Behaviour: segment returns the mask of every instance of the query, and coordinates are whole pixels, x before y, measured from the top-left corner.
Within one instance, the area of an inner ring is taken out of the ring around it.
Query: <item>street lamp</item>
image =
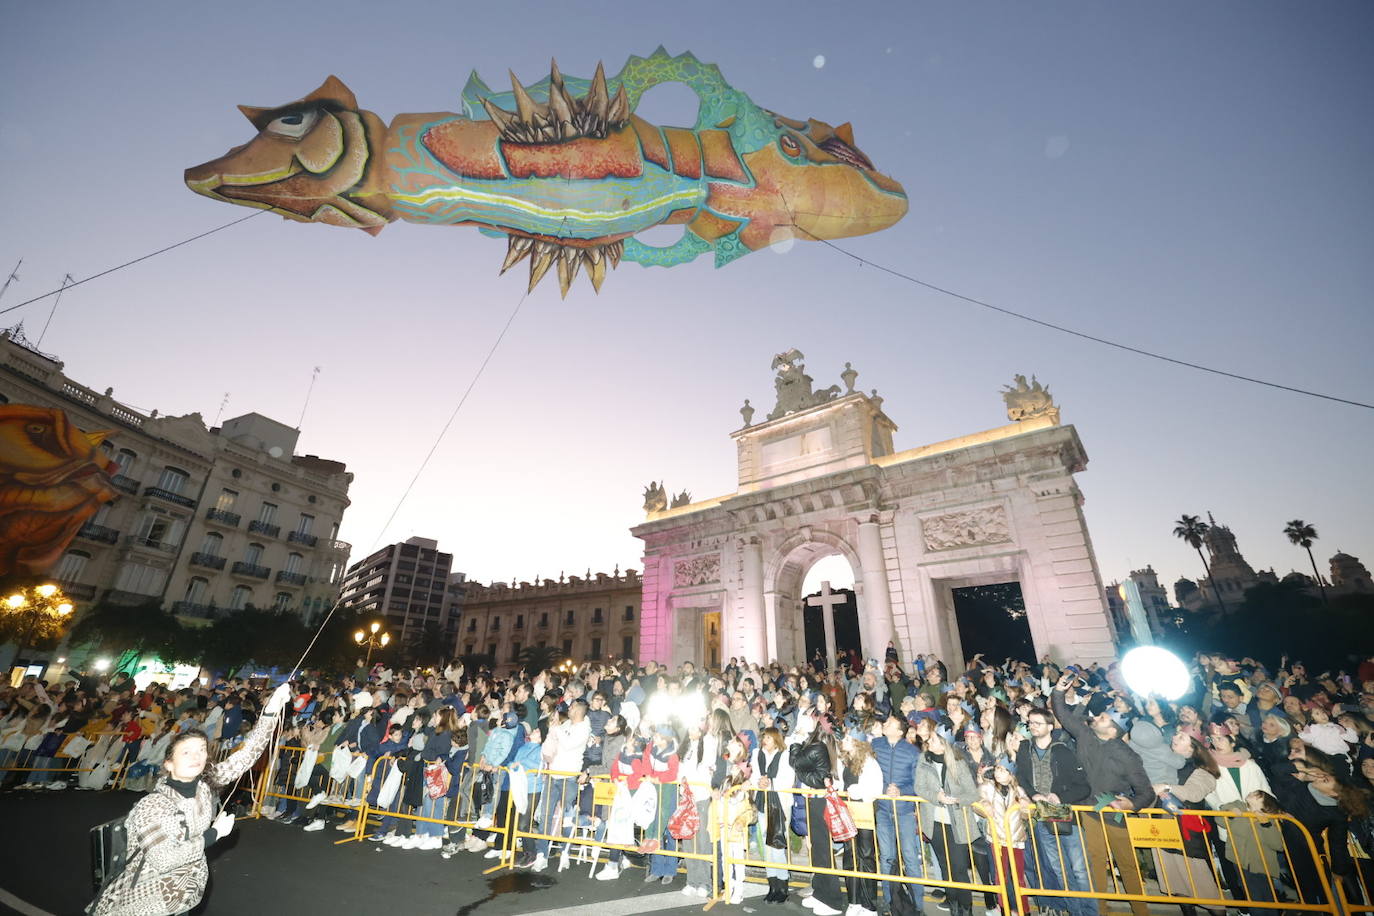
[[[45,624],[52,627],[59,627],[62,620],[72,613],[73,606],[57,585],[49,583],[21,589],[10,595],[4,601],[5,610],[9,613],[19,615],[24,625],[23,635],[14,658],[16,662],[27,650],[31,639],[39,628]]]
[[[374,648],[385,647],[391,640],[390,634],[385,632],[379,633],[381,622],[375,621],[370,624],[370,633],[366,633],[361,629],[355,632],[354,637],[355,642],[361,647],[366,645],[367,651],[365,666],[370,667],[370,657]]]

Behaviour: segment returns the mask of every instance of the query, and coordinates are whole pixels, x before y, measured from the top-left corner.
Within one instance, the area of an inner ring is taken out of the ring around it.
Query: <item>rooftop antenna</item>
[[[38,339],[35,346],[40,347],[46,333],[64,292],[68,285],[75,282],[71,274],[65,274],[60,288],[54,300],[48,317]]]
[[[17,273],[18,269],[22,264],[23,258],[21,257],[15,267],[0,288],[0,297],[3,297],[4,292],[7,290],[11,282],[19,280]]]
[[[225,392],[222,399],[218,412],[214,421],[213,426],[218,426],[223,413],[229,402],[230,396],[230,392]]]
[[[300,417],[296,427],[297,432],[301,429],[311,395],[317,378],[321,370],[321,366],[315,366],[313,369],[310,383]]]

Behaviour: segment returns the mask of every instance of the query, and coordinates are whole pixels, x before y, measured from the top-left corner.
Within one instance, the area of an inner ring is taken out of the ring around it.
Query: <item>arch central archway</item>
[[[809,530],[794,533],[781,542],[765,561],[763,587],[766,627],[765,637],[768,658],[783,661],[800,661],[806,659],[806,635],[803,621],[805,592],[803,587],[807,573],[820,560],[834,556],[843,557],[853,574],[855,594],[859,604],[859,630],[863,651],[872,653],[873,648],[867,632],[863,610],[862,583],[863,570],[857,551],[847,539],[828,530]]]

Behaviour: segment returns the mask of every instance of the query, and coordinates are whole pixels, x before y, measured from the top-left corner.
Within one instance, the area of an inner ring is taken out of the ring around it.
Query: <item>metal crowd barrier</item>
[[[1327,870],[1307,829],[1290,815],[1259,815],[1246,811],[1183,810],[1176,816],[1159,808],[1127,813],[1075,805],[1070,820],[1030,822],[1025,852],[1028,874],[1034,866],[1037,881],[1015,876],[1015,892],[1052,908],[1086,914],[1083,902],[1128,902],[1136,916],[1146,916],[1150,904],[1191,905],[1214,908],[1337,914],[1337,908]]]
[[[374,818],[383,823],[386,818],[418,824],[425,823],[438,824],[447,829],[473,831],[486,806],[478,803],[475,792],[485,773],[490,773],[493,786],[490,804],[493,823],[480,831],[493,834],[501,839],[491,847],[505,850],[508,845],[512,822],[509,810],[502,811],[499,804],[499,783],[509,771],[503,767],[484,771],[479,764],[464,762],[455,778],[459,786],[455,797],[443,796],[430,800],[422,787],[420,806],[406,804],[406,788],[411,779],[423,779],[423,769],[408,775],[402,775],[393,796],[385,805],[372,801],[375,787],[382,787],[396,762],[390,755],[379,758],[375,763],[369,778],[369,786],[358,821],[357,839],[365,838]],[[426,765],[440,761],[422,761]]]
[[[767,854],[753,855],[762,845],[750,836],[730,838],[722,847],[727,898],[738,882],[762,880],[747,871],[771,869],[797,874],[812,875],[813,894],[820,878],[844,879],[826,887],[826,896],[843,898],[842,910],[851,902],[875,910],[880,885],[890,907],[892,895],[902,892],[922,898],[928,890],[943,889],[947,899],[966,895],[971,905],[974,894],[982,894],[985,905],[1011,914],[1019,911],[1007,905],[1012,891],[1001,846],[988,842],[979,824],[980,817],[970,805],[959,806],[952,821],[946,807],[915,796],[883,796],[872,802],[852,802],[841,793],[859,832],[844,843],[832,840],[824,815],[826,790],[796,788],[776,790],[789,823],[795,798],[803,798],[807,834],[803,841],[806,858],[798,863],[789,852],[786,862],[768,861]],[[725,792],[726,812],[734,805],[753,804],[754,787],[738,786]],[[764,831],[764,812],[758,812],[758,832]],[[790,845],[792,833],[789,825],[787,841]],[[919,825],[928,824],[928,835]]]
[[[631,793],[626,783],[606,775],[588,776],[579,784],[580,773],[539,769],[526,771],[528,797],[525,812],[511,821],[513,827],[500,865],[513,869],[516,849],[528,851],[534,843],[547,842],[551,859],[556,847],[560,859],[571,863],[572,849],[577,848],[579,864],[590,864],[593,872],[600,863],[602,852],[620,851],[622,866],[626,854],[669,857],[674,860],[671,871],[674,877],[685,864],[692,861],[707,863],[709,876],[708,895],[714,899],[720,898],[719,845],[710,839],[708,819],[703,817],[696,836],[677,841],[668,834],[668,824],[676,808],[681,784],[658,785],[654,818],[646,827],[634,826],[635,843],[613,843],[607,836],[613,808],[620,793]],[[692,788],[697,805],[711,801],[710,788]],[[514,797],[509,801],[512,816],[515,812]],[[629,805],[629,794],[619,804]]]
[[[41,773],[70,774],[93,772],[100,764],[92,757],[90,766],[81,766],[104,739],[108,739],[103,751],[107,754],[123,744],[118,740],[122,731],[109,731],[87,736],[76,733],[66,735],[59,746],[51,755],[39,756],[38,749],[22,749],[0,752],[12,756],[0,762],[0,773]],[[79,736],[90,743],[73,757],[68,751],[71,741]],[[60,762],[64,765],[32,766],[40,760],[46,760],[53,764]],[[49,732],[40,737],[40,742],[48,737]]]

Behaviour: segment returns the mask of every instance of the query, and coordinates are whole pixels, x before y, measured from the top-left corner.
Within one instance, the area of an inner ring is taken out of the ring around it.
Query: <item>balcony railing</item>
[[[112,482],[116,488],[126,493],[133,495],[137,494],[141,485],[137,480],[121,474],[113,477]]]
[[[94,599],[97,591],[97,586],[59,580],[62,591],[68,598],[79,600],[88,601]]]
[[[278,572],[274,580],[279,584],[298,586],[302,586],[306,584],[307,578],[305,574],[287,571],[283,570]]]
[[[218,616],[219,610],[215,605],[208,605],[183,601],[178,601],[173,603],[172,612],[176,615],[204,619],[212,619]]]
[[[146,537],[134,535],[130,535],[125,538],[127,543],[136,547],[167,555],[173,555],[177,552],[178,546]]]
[[[134,606],[159,601],[158,596],[116,589],[108,589],[105,593],[105,601],[111,604],[123,606]]]
[[[145,487],[143,491],[144,495],[155,497],[174,504],[189,508],[195,508],[195,501],[192,499],[162,488],[150,485]]]
[[[260,533],[269,537],[278,537],[280,532],[280,526],[275,525],[259,520],[249,521],[248,532]]]
[[[233,574],[256,579],[265,580],[270,577],[271,569],[243,561],[239,561],[232,564],[231,571]]]
[[[319,539],[317,536],[297,531],[293,531],[288,534],[288,542],[301,544],[312,548],[316,546]]]
[[[212,553],[196,552],[191,555],[189,562],[192,565],[217,570],[222,570],[226,563],[226,558]]]
[[[206,513],[206,520],[212,522],[233,528],[237,527],[241,520],[241,516],[232,512],[226,510],[215,508],[209,508]]]
[[[78,532],[78,536],[85,539],[110,544],[117,543],[119,536],[118,530],[94,523],[86,522]]]

